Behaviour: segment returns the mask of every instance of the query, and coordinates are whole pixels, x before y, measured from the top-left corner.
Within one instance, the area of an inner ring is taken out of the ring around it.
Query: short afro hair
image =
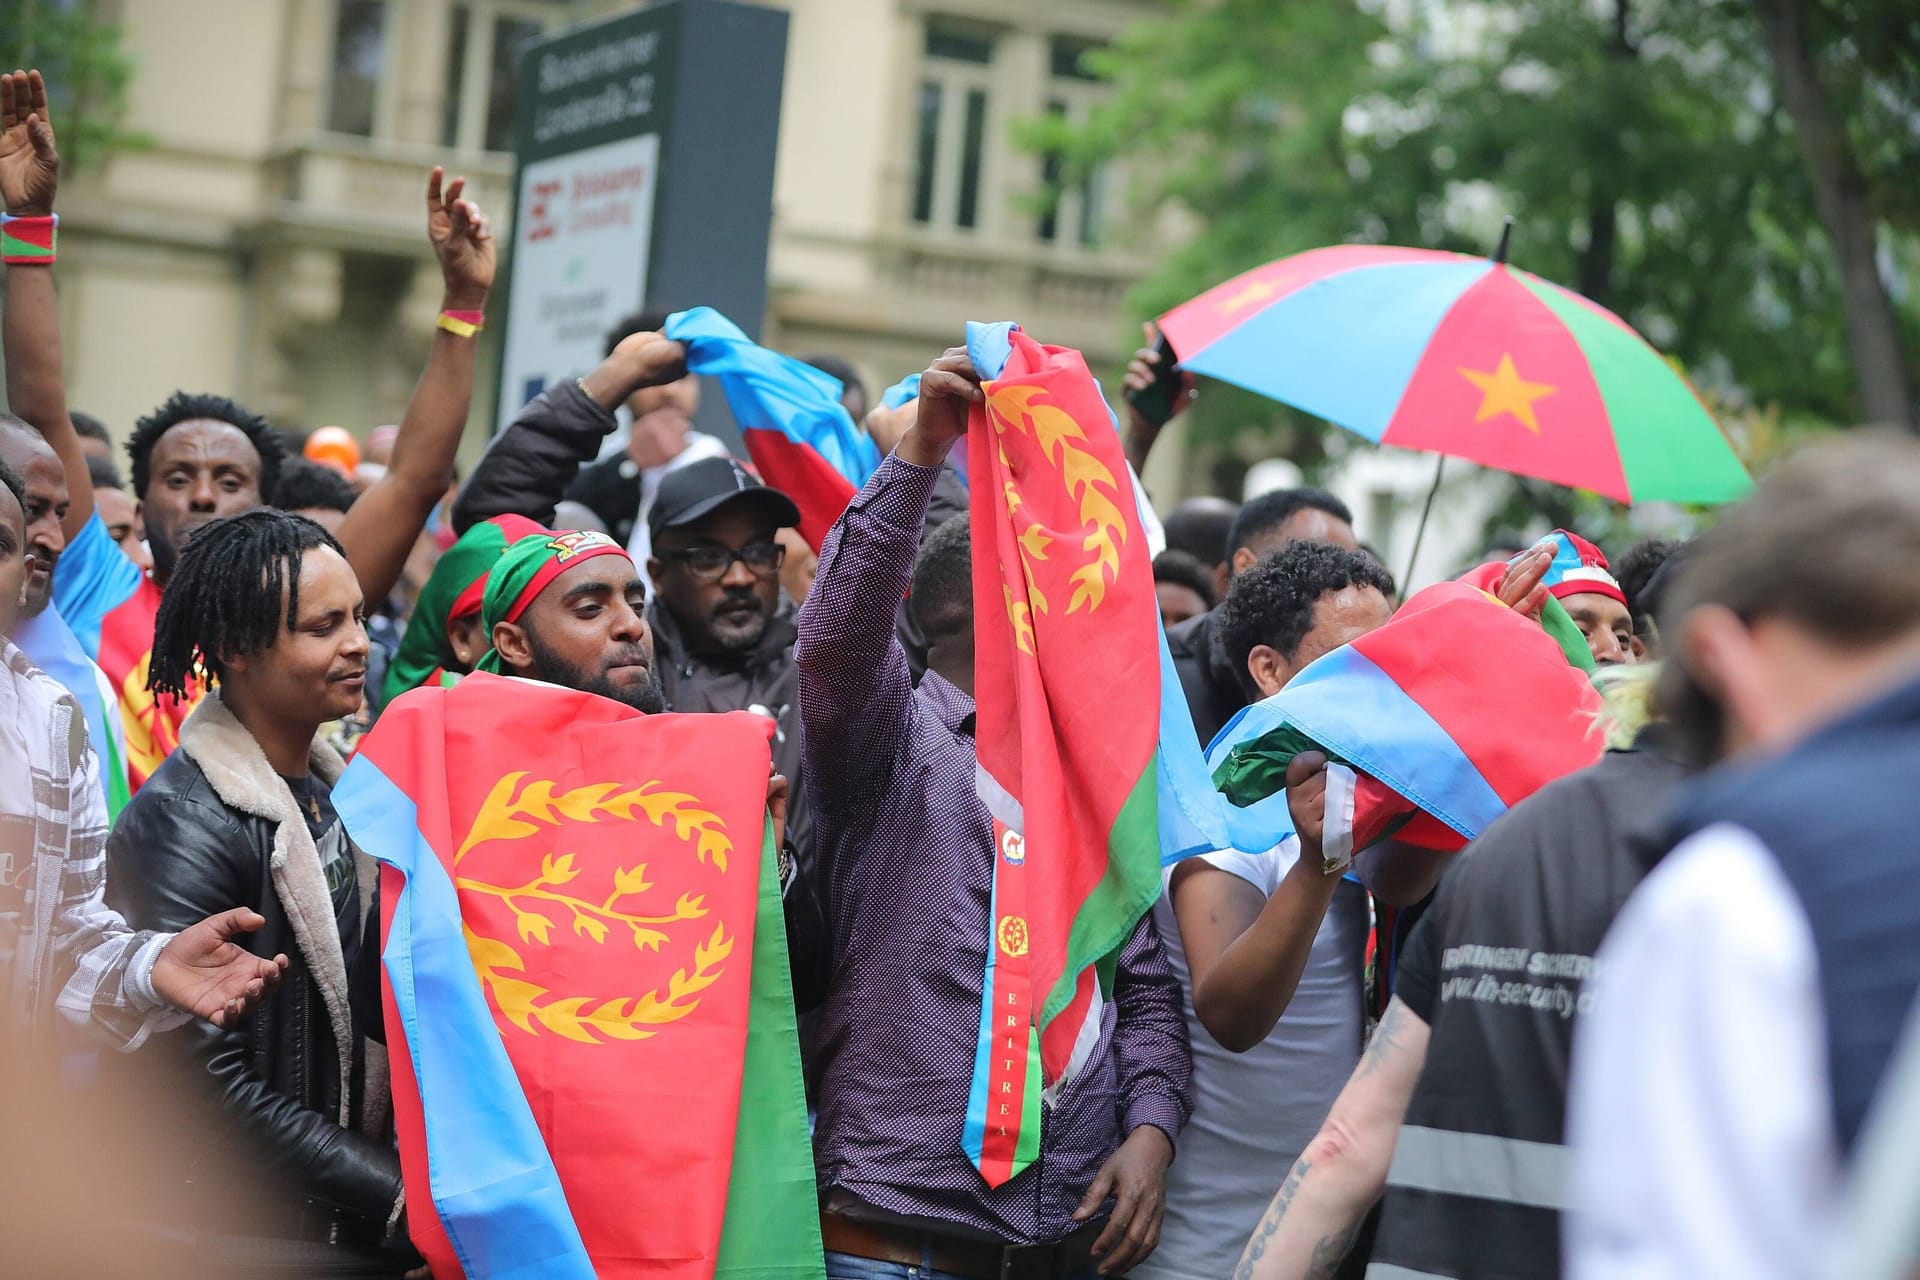
[[[77,434],[82,437],[98,440],[111,446],[113,442],[110,432],[103,422],[92,415],[78,411],[69,411],[69,418]]]
[[[1170,583],[1186,587],[1194,591],[1209,610],[1217,604],[1216,585],[1213,568],[1192,555],[1177,549],[1169,548],[1153,558],[1152,570],[1155,583]]]
[[[1277,490],[1251,498],[1242,506],[1232,521],[1222,558],[1230,564],[1236,551],[1242,548],[1253,549],[1252,543],[1268,538],[1299,512],[1315,509],[1350,525],[1354,522],[1351,511],[1340,499],[1322,489],[1304,486]]]
[[[956,629],[970,624],[972,599],[970,532],[969,515],[962,513],[946,520],[924,539],[915,561],[909,603],[916,621],[928,640],[954,633]]]
[[[1291,662],[1314,623],[1315,606],[1324,595],[1348,588],[1373,587],[1390,598],[1394,589],[1391,577],[1373,558],[1363,553],[1316,541],[1299,541],[1268,555],[1236,577],[1218,611],[1215,631],[1223,654],[1248,686],[1247,661],[1255,646],[1268,645]]]
[[[101,457],[97,454],[90,453],[86,455],[91,487],[98,488],[124,489],[124,483],[116,467],[110,459]]]
[[[608,330],[605,340],[605,354],[610,356],[622,341],[637,333],[662,331],[671,313],[667,308],[649,306],[623,316]]]
[[[284,511],[294,512],[315,509],[347,512],[358,496],[351,483],[334,468],[303,458],[289,458],[283,463],[277,484],[272,496],[271,505]]]
[[[132,465],[133,495],[144,500],[151,478],[149,463],[153,448],[164,433],[181,422],[209,419],[230,424],[247,436],[255,450],[260,462],[259,489],[264,500],[275,492],[284,453],[280,438],[265,419],[224,396],[176,391],[161,407],[136,422],[135,429],[126,446]]]

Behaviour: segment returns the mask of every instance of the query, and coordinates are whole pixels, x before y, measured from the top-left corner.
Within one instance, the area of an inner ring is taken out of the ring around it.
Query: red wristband
[[[476,310],[456,310],[448,309],[441,312],[438,318],[437,327],[461,337],[472,337],[484,327],[484,312]]]
[[[16,216],[0,214],[0,261],[8,265],[52,265],[56,258],[58,215],[30,216]]]

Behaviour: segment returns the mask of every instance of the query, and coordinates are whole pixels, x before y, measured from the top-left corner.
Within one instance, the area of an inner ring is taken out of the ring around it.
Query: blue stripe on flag
[[[595,1274],[557,1174],[476,976],[463,935],[456,889],[436,854],[421,835],[416,805],[370,759],[361,755],[345,770],[332,800],[355,843],[406,876],[383,957],[411,1057],[424,1113],[431,1199],[468,1277],[494,1280],[592,1280]]]
[[[1271,849],[1295,831],[1284,790],[1246,808],[1236,807],[1215,789],[1208,763],[1203,759],[1191,715],[1163,630],[1160,635],[1161,718],[1157,786],[1162,865],[1166,866],[1187,857],[1230,848],[1256,854]]]
[[[1216,767],[1233,747],[1256,738],[1289,722],[1360,771],[1379,780],[1470,840],[1507,811],[1504,802],[1450,735],[1381,668],[1349,644],[1318,658],[1275,695],[1244,709],[1220,731],[1207,756]]]
[[[1315,281],[1271,305],[1198,352],[1182,356],[1182,368],[1240,385],[1285,402],[1379,442],[1435,330],[1462,294],[1493,267],[1489,260],[1471,260],[1457,263],[1418,264],[1392,263],[1352,269]]]
[[[716,377],[741,430],[770,429],[811,448],[858,490],[880,465],[879,449],[840,403],[841,381],[796,359],[754,344],[736,325],[708,306],[671,314],[663,331],[666,337],[687,345],[689,373]]]
[[[916,373],[905,377],[886,389],[881,398],[882,405],[888,409],[896,409],[918,397],[920,376]]]

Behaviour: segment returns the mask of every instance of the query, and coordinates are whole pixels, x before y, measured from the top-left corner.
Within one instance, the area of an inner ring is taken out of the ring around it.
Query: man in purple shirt
[[[1191,1063],[1179,989],[1149,916],[1122,949],[1099,1051],[1044,1114],[1040,1158],[1022,1174],[991,1190],[963,1151],[961,1138],[980,1019],[993,846],[988,812],[975,793],[973,644],[966,521],[959,518],[935,531],[915,561],[924,517],[940,468],[982,392],[966,352],[956,348],[939,359],[921,379],[917,421],[851,504],[826,541],[796,646],[807,778],[833,960],[815,1048],[820,1085],[816,1147],[829,1280],[959,1277],[1006,1280],[1125,1274],[1157,1244],[1167,1165],[1191,1107]],[[918,619],[929,641],[928,672],[916,690],[894,628],[895,611],[911,582]]]

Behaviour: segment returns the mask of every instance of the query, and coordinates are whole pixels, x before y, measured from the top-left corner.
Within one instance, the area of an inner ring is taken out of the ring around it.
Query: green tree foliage
[[[1516,220],[1511,262],[1583,292],[1623,315],[1731,412],[1753,404],[1778,408],[1789,422],[1848,423],[1857,409],[1837,275],[1786,115],[1779,106],[1766,42],[1748,6],[1732,0],[1537,0],[1524,4],[1401,0],[1292,4],[1258,0],[1175,0],[1167,18],[1137,26],[1092,59],[1113,88],[1109,102],[1078,131],[1047,120],[1030,128],[1028,142],[1067,156],[1066,181],[1093,165],[1123,158],[1141,216],[1190,218],[1198,232],[1142,282],[1132,302],[1148,316],[1267,260],[1327,243],[1366,240],[1488,253],[1506,215]],[[1872,173],[1913,172],[1913,81],[1896,93],[1901,63],[1884,47],[1840,101],[1864,141],[1872,119],[1906,114],[1898,137],[1872,150]],[[1829,20],[1896,26],[1905,0],[1829,0]],[[1911,181],[1890,193],[1886,215],[1910,226]],[[1266,411],[1293,457],[1298,429],[1285,414]],[[1235,428],[1249,420],[1245,401],[1228,403]]]
[[[101,18],[93,6],[76,0],[11,0],[0,20],[0,65],[8,70],[38,68],[46,77],[64,167],[69,171],[100,161],[109,150],[138,144],[139,136],[124,129],[127,89],[133,66],[122,45],[118,26]]]

